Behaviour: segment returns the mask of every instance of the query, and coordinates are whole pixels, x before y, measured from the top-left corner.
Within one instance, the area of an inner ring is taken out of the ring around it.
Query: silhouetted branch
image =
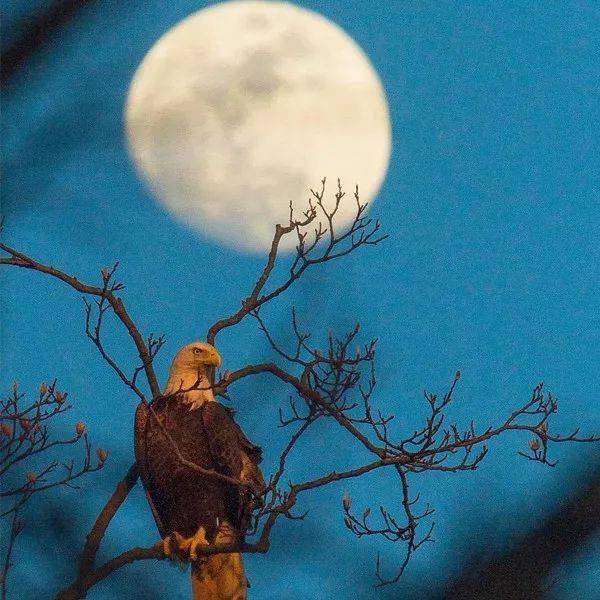
[[[40,272],[60,280],[79,292],[85,294],[106,300],[110,305],[115,314],[124,326],[135,344],[144,368],[153,397],[157,397],[161,394],[152,364],[152,357],[143,337],[126,310],[123,301],[114,293],[124,288],[122,284],[116,282],[108,285],[107,276],[110,272],[105,269],[101,270],[103,281],[102,287],[95,286],[83,283],[75,277],[67,274],[60,270],[43,264],[1,242],[0,247],[10,257],[0,258],[0,264],[14,266]]]
[[[77,600],[85,598],[89,589],[119,569],[135,561],[152,559],[159,560],[165,559],[162,541],[149,548],[136,547],[124,552],[108,561],[97,568],[86,571],[85,576],[77,578],[75,582],[57,594],[54,600]]]
[[[266,264],[249,295],[242,301],[240,309],[231,315],[219,320],[208,329],[207,341],[213,345],[218,333],[224,329],[238,324],[244,317],[280,295],[299,279],[308,268],[342,257],[365,245],[376,245],[388,236],[379,234],[380,222],[364,216],[369,203],[361,203],[357,186],[354,194],[356,209],[353,221],[344,233],[337,233],[335,225],[335,217],[345,193],[342,189],[340,180],[335,194],[333,207],[328,208],[324,199],[326,180],[322,179],[320,191],[311,190],[312,197],[308,202],[308,209],[303,212],[301,220],[294,218],[294,211],[291,203],[289,221],[287,225],[276,225],[275,232]],[[288,276],[283,283],[276,285],[269,291],[263,291],[274,270],[282,237],[293,233],[297,234],[296,255],[291,264]],[[315,227],[310,234],[306,230],[311,225]],[[326,224],[325,229],[320,219],[323,218]]]
[[[11,516],[11,520],[3,570],[1,576],[2,599],[7,597],[7,580],[16,539],[24,527],[24,522],[19,516],[32,497],[48,490],[59,487],[78,487],[75,482],[83,476],[103,468],[108,455],[104,449],[97,449],[97,462],[92,463],[92,448],[88,438],[85,423],[80,421],[75,425],[74,436],[55,439],[49,426],[52,420],[73,408],[66,402],[68,394],[58,390],[55,381],[51,384],[41,383],[37,397],[33,401],[27,401],[24,393],[20,392],[17,384],[13,384],[11,392],[5,399],[0,400],[0,474],[3,486],[0,492],[0,518]],[[77,465],[74,460],[60,461],[53,455],[68,446],[82,445],[84,454],[81,464]],[[39,467],[34,471],[34,459]]]
[[[94,564],[96,555],[103,537],[110,522],[136,483],[138,478],[138,472],[137,465],[133,464],[130,468],[122,481],[120,481],[112,495],[97,518],[90,532],[87,536],[85,545],[81,555],[79,569],[79,577],[85,577],[91,570]]]
[[[408,488],[408,475],[431,471],[457,472],[476,469],[488,452],[487,442],[509,431],[530,433],[540,446],[530,441],[530,447],[536,454],[530,458],[551,466],[555,464],[548,459],[548,448],[551,443],[599,441],[600,435],[579,436],[577,431],[564,435],[549,433],[548,418],[557,411],[557,400],[553,395],[544,393],[542,383],[535,387],[529,400],[513,412],[499,425],[478,432],[473,421],[463,431],[454,423],[446,424],[446,409],[453,400],[460,374],[456,373],[447,392],[441,398],[429,393],[424,394],[427,410],[423,426],[406,437],[392,438],[389,425],[395,417],[373,410],[372,398],[376,385],[374,364],[376,341],[371,342],[350,352],[359,330],[358,326],[338,340],[329,334],[324,350],[309,346],[311,335],[301,332],[295,314],[291,317],[296,340],[293,350],[288,351],[277,343],[259,312],[255,310],[254,315],[269,344],[282,359],[298,370],[299,374],[295,375],[274,363],[249,365],[225,374],[215,385],[215,390],[227,394],[231,385],[247,377],[267,372],[293,387],[305,409],[300,411],[294,399],[290,399],[290,415],[286,417],[280,408],[281,427],[299,422],[300,426],[283,451],[279,468],[270,480],[264,504],[255,515],[253,532],[259,530],[258,521],[268,515],[267,527],[282,514],[289,515],[300,492],[344,479],[359,477],[369,471],[393,466],[399,475],[402,498],[403,520],[399,520],[384,507],[379,508],[381,524],[374,524],[371,509],[366,509],[361,518],[351,513],[349,495],[343,501],[346,526],[359,537],[366,535],[379,535],[390,541],[405,542],[406,552],[398,570],[391,576],[383,576],[379,556],[376,565],[376,575],[380,586],[398,581],[415,551],[426,542],[432,541],[433,523],[417,538],[420,521],[434,513],[429,505],[419,511],[414,511],[419,496],[410,499]],[[317,420],[331,416],[378,459],[353,470],[331,474],[303,484],[290,484],[289,489],[281,490],[276,487],[285,469],[285,460],[302,433]],[[348,396],[358,391],[362,402],[349,401]],[[362,430],[361,425],[370,427],[374,440]],[[362,386],[361,379],[365,375],[366,383]]]

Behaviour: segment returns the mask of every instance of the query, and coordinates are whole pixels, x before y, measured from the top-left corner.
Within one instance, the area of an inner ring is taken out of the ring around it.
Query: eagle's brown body
[[[160,533],[164,537],[174,532],[190,538],[203,526],[207,540],[213,544],[219,523],[227,521],[242,538],[245,532],[251,507],[251,495],[247,490],[211,476],[205,475],[181,463],[160,426],[145,405],[140,404],[136,414],[136,457],[144,486],[152,501]],[[261,459],[261,449],[249,442],[228,411],[217,402],[206,402],[197,408],[192,408],[177,395],[158,399],[152,406],[157,418],[172,438],[184,459],[199,466],[241,480],[245,454],[257,466]]]
[[[207,557],[197,556],[194,549],[200,545],[239,542],[243,540],[254,504],[253,496],[262,494],[265,484],[260,469],[261,449],[250,442],[236,423],[231,412],[216,401],[207,383],[210,379],[206,367],[220,365],[220,357],[213,346],[197,342],[183,348],[174,359],[165,395],[154,401],[150,407],[140,404],[136,412],[135,427],[135,453],[141,478],[161,536],[168,542],[166,551],[170,554],[170,538],[174,537],[192,562],[192,581],[195,599],[212,600],[242,600],[246,598],[247,583],[240,554],[220,554]],[[252,489],[200,472],[182,461],[173,447],[173,442],[184,461],[246,483]],[[200,382],[204,382],[204,388],[182,393]]]

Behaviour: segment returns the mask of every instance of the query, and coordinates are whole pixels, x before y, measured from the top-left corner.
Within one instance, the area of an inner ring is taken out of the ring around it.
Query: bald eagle
[[[232,412],[216,401],[209,385],[214,379],[214,369],[221,365],[221,356],[211,344],[197,342],[185,346],[176,354],[171,367],[168,383],[162,396],[155,400],[150,408],[142,403],[137,407],[135,423],[135,454],[142,482],[168,557],[191,560],[193,598],[200,600],[244,600],[248,594],[241,554],[219,554],[206,557],[198,556],[197,549],[203,545],[218,543],[234,543],[243,541],[256,500],[264,491],[265,483],[259,467],[262,450],[248,440],[233,418]],[[169,434],[184,459],[199,466],[247,483],[251,489],[197,471],[186,465],[178,458],[165,432]]]

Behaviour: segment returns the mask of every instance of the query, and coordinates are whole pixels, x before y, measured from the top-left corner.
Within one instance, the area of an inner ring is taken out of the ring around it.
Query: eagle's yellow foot
[[[197,549],[201,546],[210,545],[206,537],[204,528],[200,527],[194,536],[185,539],[179,532],[174,532],[163,539],[163,550],[165,555],[170,559],[176,561],[198,561],[198,556]]]
[[[188,560],[189,552],[189,539],[186,539],[177,532],[173,532],[164,538],[162,542],[163,544],[163,552],[170,560],[177,561],[184,561]]]
[[[168,535],[166,537],[162,539],[163,551],[164,555],[168,558],[171,559],[173,558],[172,554],[171,543],[171,537],[172,536]]]
[[[187,540],[189,543],[189,561],[197,561],[198,559],[197,549],[201,546],[206,546],[210,544],[206,538],[205,531],[203,527],[199,527],[199,528],[195,535]]]

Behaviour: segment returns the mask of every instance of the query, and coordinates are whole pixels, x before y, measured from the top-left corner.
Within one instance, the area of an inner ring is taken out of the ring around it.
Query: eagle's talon
[[[189,560],[193,562],[198,560],[197,548],[200,546],[206,546],[210,544],[206,538],[204,527],[200,527],[194,536],[188,540],[189,544],[188,550],[189,554]]]
[[[171,559],[171,541],[170,536],[166,536],[166,537],[162,539],[163,553],[167,558]]]
[[[171,560],[177,562],[185,561],[189,560],[189,552],[191,539],[185,539],[182,535],[175,531],[165,537],[162,541],[164,554]]]
[[[163,551],[166,557],[170,560],[175,561],[180,560],[179,552],[179,544],[175,543],[177,542],[176,537],[180,534],[174,533],[168,535],[162,540],[163,546]]]

